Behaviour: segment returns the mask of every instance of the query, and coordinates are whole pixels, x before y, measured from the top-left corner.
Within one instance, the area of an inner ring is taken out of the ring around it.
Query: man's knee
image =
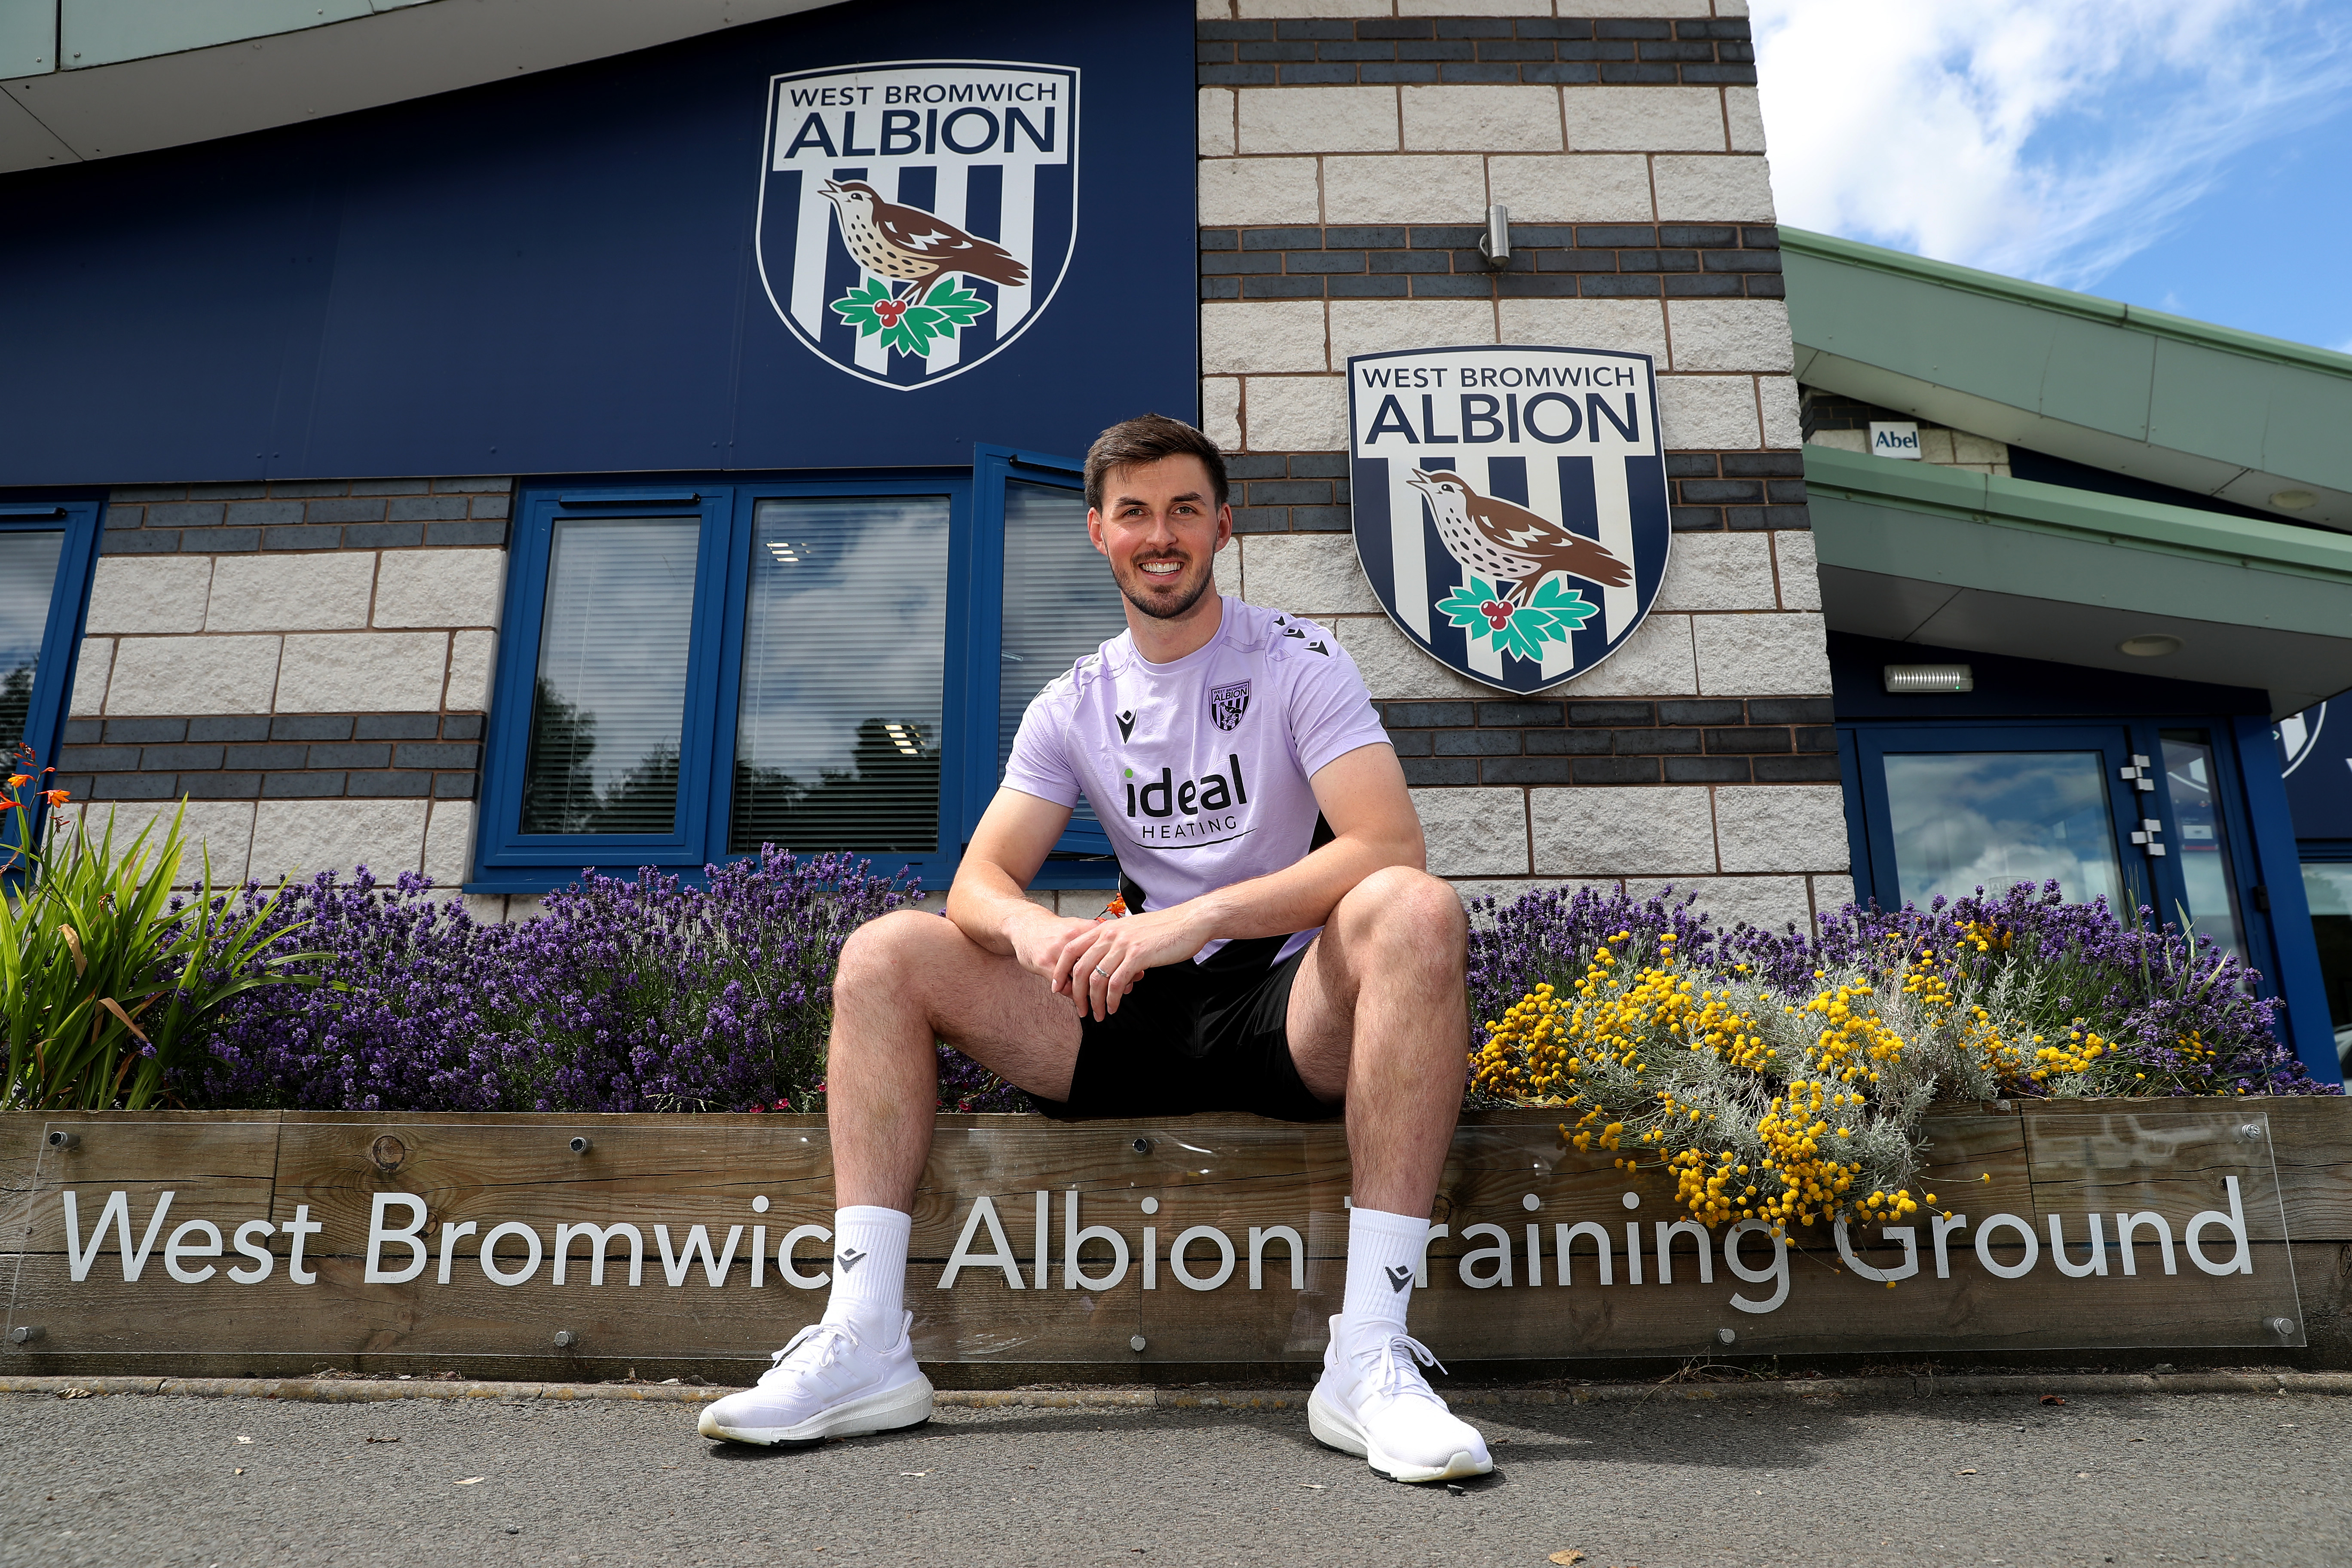
[[[940,916],[912,910],[900,910],[883,915],[860,926],[845,941],[833,985],[837,1000],[854,997],[880,986],[905,991],[912,980],[919,980],[950,945],[968,942],[959,928]]]
[[[1462,900],[1451,883],[1421,870],[1404,867],[1390,867],[1370,875],[1348,895],[1346,915],[1360,934],[1375,941],[1391,942],[1410,952],[1429,954],[1458,967],[1465,955],[1467,919]]]

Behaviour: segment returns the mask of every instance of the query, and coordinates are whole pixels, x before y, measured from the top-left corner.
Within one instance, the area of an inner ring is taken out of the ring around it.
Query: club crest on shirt
[[[1208,693],[1211,716],[1219,731],[1231,731],[1238,725],[1247,707],[1250,691],[1250,681],[1244,680],[1234,684],[1212,688]]]

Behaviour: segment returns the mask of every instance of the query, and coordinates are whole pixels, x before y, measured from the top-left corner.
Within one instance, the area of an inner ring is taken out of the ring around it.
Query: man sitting
[[[1423,870],[1424,843],[1398,763],[1353,662],[1322,626],[1212,592],[1213,556],[1233,536],[1224,464],[1214,444],[1191,426],[1149,415],[1105,431],[1085,464],[1088,533],[1125,597],[1128,629],[1047,687],[1026,710],[1001,788],[966,849],[942,918],[899,910],[852,935],[835,977],[827,1094],[836,1190],[835,1278],[823,1320],[793,1340],[757,1386],[705,1407],[702,1434],[751,1444],[799,1443],[897,1428],[929,1418],[934,1392],[914,1360],[903,1293],[912,1204],[934,1132],[937,1040],[945,1040],[1012,1082],[1055,1118],[1160,1116],[1225,1110],[1302,1121],[1344,1114],[1353,1173],[1346,1289],[1308,1413],[1312,1435],[1399,1481],[1436,1481],[1489,1471],[1486,1445],[1432,1392],[1420,1368],[1434,1359],[1406,1333],[1406,1311],[1465,1080],[1466,918],[1454,890]],[[1096,921],[1054,916],[1023,897],[1084,794],[1116,845],[1129,918]]]

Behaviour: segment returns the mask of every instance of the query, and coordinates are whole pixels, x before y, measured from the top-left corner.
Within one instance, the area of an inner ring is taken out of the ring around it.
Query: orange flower
[[[41,793],[44,800],[52,807],[63,805],[70,797],[68,791],[61,789],[51,789]]]
[[[32,781],[32,775],[25,773],[11,774],[7,781],[7,786],[11,789],[20,788],[26,784]]]

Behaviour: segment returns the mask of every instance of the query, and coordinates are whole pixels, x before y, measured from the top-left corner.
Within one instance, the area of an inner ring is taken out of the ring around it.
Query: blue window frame
[[[0,497],[0,746],[29,745],[44,768],[57,763],[86,612],[90,572],[102,518],[103,500]],[[15,845],[22,826],[12,812],[0,826],[0,842]]]
[[[800,854],[845,849],[943,889],[996,786],[1017,714],[1035,688],[1125,624],[1108,572],[1086,542],[1080,464],[1049,455],[978,446],[971,469],[681,479],[656,485],[583,479],[523,486],[517,510],[472,890],[539,891],[566,882],[585,865],[620,873],[648,864],[688,874],[772,842]],[[1109,887],[1117,880],[1107,837],[1081,809],[1035,882],[1038,887]]]

